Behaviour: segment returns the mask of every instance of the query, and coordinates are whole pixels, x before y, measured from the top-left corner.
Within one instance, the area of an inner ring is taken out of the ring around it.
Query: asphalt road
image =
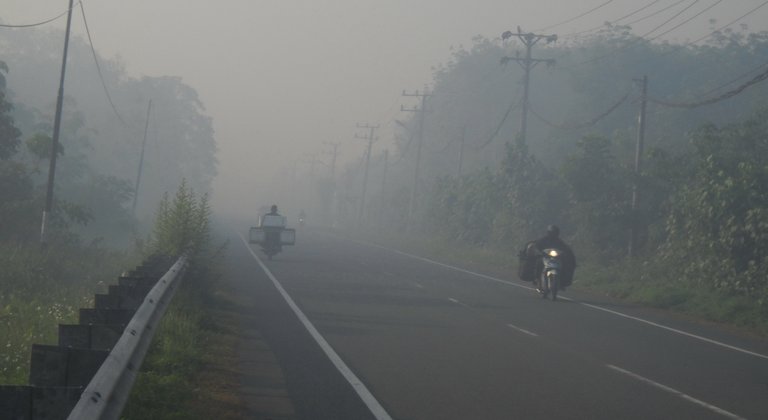
[[[512,274],[493,275],[454,268],[411,255],[322,232],[304,229],[297,233],[297,244],[268,262],[253,244],[250,248],[238,238],[232,240],[230,269],[242,293],[254,294],[259,329],[282,367],[297,419],[441,419],[679,419],[768,418],[768,341],[714,326],[698,323],[661,312],[567,291],[559,302],[544,301]],[[301,322],[304,315],[331,350],[324,349]],[[296,315],[279,289],[283,289],[303,315]]]

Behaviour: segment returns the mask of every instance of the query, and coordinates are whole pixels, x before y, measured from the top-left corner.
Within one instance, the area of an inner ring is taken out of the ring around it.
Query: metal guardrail
[[[168,269],[172,261],[162,257],[152,257],[140,266],[118,278],[118,284],[109,286],[109,293],[95,295],[95,308],[80,308],[78,324],[60,324],[58,345],[32,345],[29,385],[0,385],[0,419],[27,420],[62,420],[66,418],[79,420],[118,419],[157,327],[176,290],[187,265],[187,257],[181,257]]]
[[[69,420],[96,420],[119,419],[133,384],[159,323],[177,288],[177,284],[187,265],[187,257],[181,257],[150,291],[125,329],[122,335],[82,394],[79,401],[68,417]]]

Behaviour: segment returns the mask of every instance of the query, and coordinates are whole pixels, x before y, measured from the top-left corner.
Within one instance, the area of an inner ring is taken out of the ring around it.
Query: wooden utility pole
[[[417,150],[414,174],[414,180],[409,205],[408,218],[407,223],[409,224],[413,222],[413,217],[415,209],[419,183],[419,175],[421,155],[423,141],[424,123],[426,108],[426,101],[431,95],[425,87],[424,91],[420,93],[418,90],[413,93],[402,92],[402,96],[419,97],[421,98],[421,107],[406,108],[401,105],[401,111],[408,112],[414,112],[419,114],[419,122],[418,135]]]
[[[149,121],[152,102],[153,101],[149,100],[146,117],[144,134],[141,148],[139,165],[138,170],[134,191],[134,197],[132,207],[132,214],[136,215],[135,214],[140,184],[143,168],[144,159],[146,142],[147,142]]]
[[[635,160],[635,175],[633,184],[631,208],[632,218],[632,222],[628,255],[632,258],[636,253],[639,231],[638,209],[639,205],[639,185],[642,167],[642,160],[644,143],[646,119],[647,97],[647,91],[648,79],[645,75],[640,79],[634,80],[639,82],[641,87],[640,108],[638,119],[638,125]]]
[[[68,51],[73,5],[73,0],[69,0],[69,7],[68,11],[63,54],[56,108],[53,134],[51,148],[51,152],[45,205],[42,216],[40,239],[41,245],[45,246],[47,242],[47,219],[52,210],[57,155],[58,151],[63,104],[65,75]]]
[[[372,145],[375,138],[374,134],[376,129],[380,126],[376,125],[371,125],[367,123],[363,125],[358,123],[357,128],[368,128],[370,133],[366,136],[361,136],[355,135],[355,138],[364,139],[368,141],[366,153],[366,157],[364,173],[364,177],[358,218],[358,222],[362,222],[362,219],[364,211],[368,177],[370,158],[372,149]]]
[[[552,66],[556,61],[552,59],[538,59],[532,58],[532,47],[542,39],[549,43],[557,41],[557,35],[545,35],[529,33],[522,33],[519,26],[516,33],[509,31],[502,33],[502,39],[507,39],[514,36],[521,40],[526,48],[525,58],[515,57],[505,57],[501,59],[503,64],[509,61],[515,61],[519,63],[524,71],[524,92],[522,106],[522,117],[520,135],[519,140],[525,144],[527,135],[527,117],[529,105],[530,73],[533,68],[540,63],[545,63]]]

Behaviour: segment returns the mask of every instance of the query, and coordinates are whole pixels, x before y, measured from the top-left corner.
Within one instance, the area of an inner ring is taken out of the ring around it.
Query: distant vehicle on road
[[[249,237],[250,244],[259,244],[270,261],[272,257],[282,251],[282,245],[295,245],[295,229],[287,228],[287,218],[281,215],[277,211],[277,206],[273,205],[270,212],[260,216],[258,226],[250,228]]]

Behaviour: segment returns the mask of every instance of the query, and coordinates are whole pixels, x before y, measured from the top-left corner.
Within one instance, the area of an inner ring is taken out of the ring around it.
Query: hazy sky
[[[328,152],[324,142],[342,142],[340,160],[349,161],[361,157],[364,141],[354,138],[356,122],[382,124],[377,150],[390,146],[394,118],[406,118],[399,105],[413,106],[413,99],[399,96],[403,90],[421,89],[431,81],[432,67],[449,60],[449,46],[470,45],[475,34],[493,38],[520,25],[525,31],[540,30],[561,35],[590,28],[621,17],[653,1],[647,0],[386,0],[207,0],[83,0],[95,48],[105,57],[122,57],[131,76],[177,75],[197,90],[213,119],[219,148],[220,174],[215,183],[215,204],[235,200],[260,189],[260,168],[272,171],[305,159],[304,154]],[[695,20],[666,35],[667,39],[697,38],[708,32],[710,17],[724,24],[765,2],[761,0],[723,0]],[[45,20],[66,10],[68,0],[0,0],[0,17],[7,24],[25,24]],[[643,34],[692,3],[691,9],[659,31],[667,29],[711,5],[718,0],[660,0],[646,10],[650,12],[680,2],[669,11],[637,25],[635,33]],[[742,21],[755,31],[768,28],[768,5]],[[73,16],[73,34],[86,34],[79,12]],[[564,24],[548,28],[596,8],[593,12]],[[65,18],[48,25],[64,28]]]

